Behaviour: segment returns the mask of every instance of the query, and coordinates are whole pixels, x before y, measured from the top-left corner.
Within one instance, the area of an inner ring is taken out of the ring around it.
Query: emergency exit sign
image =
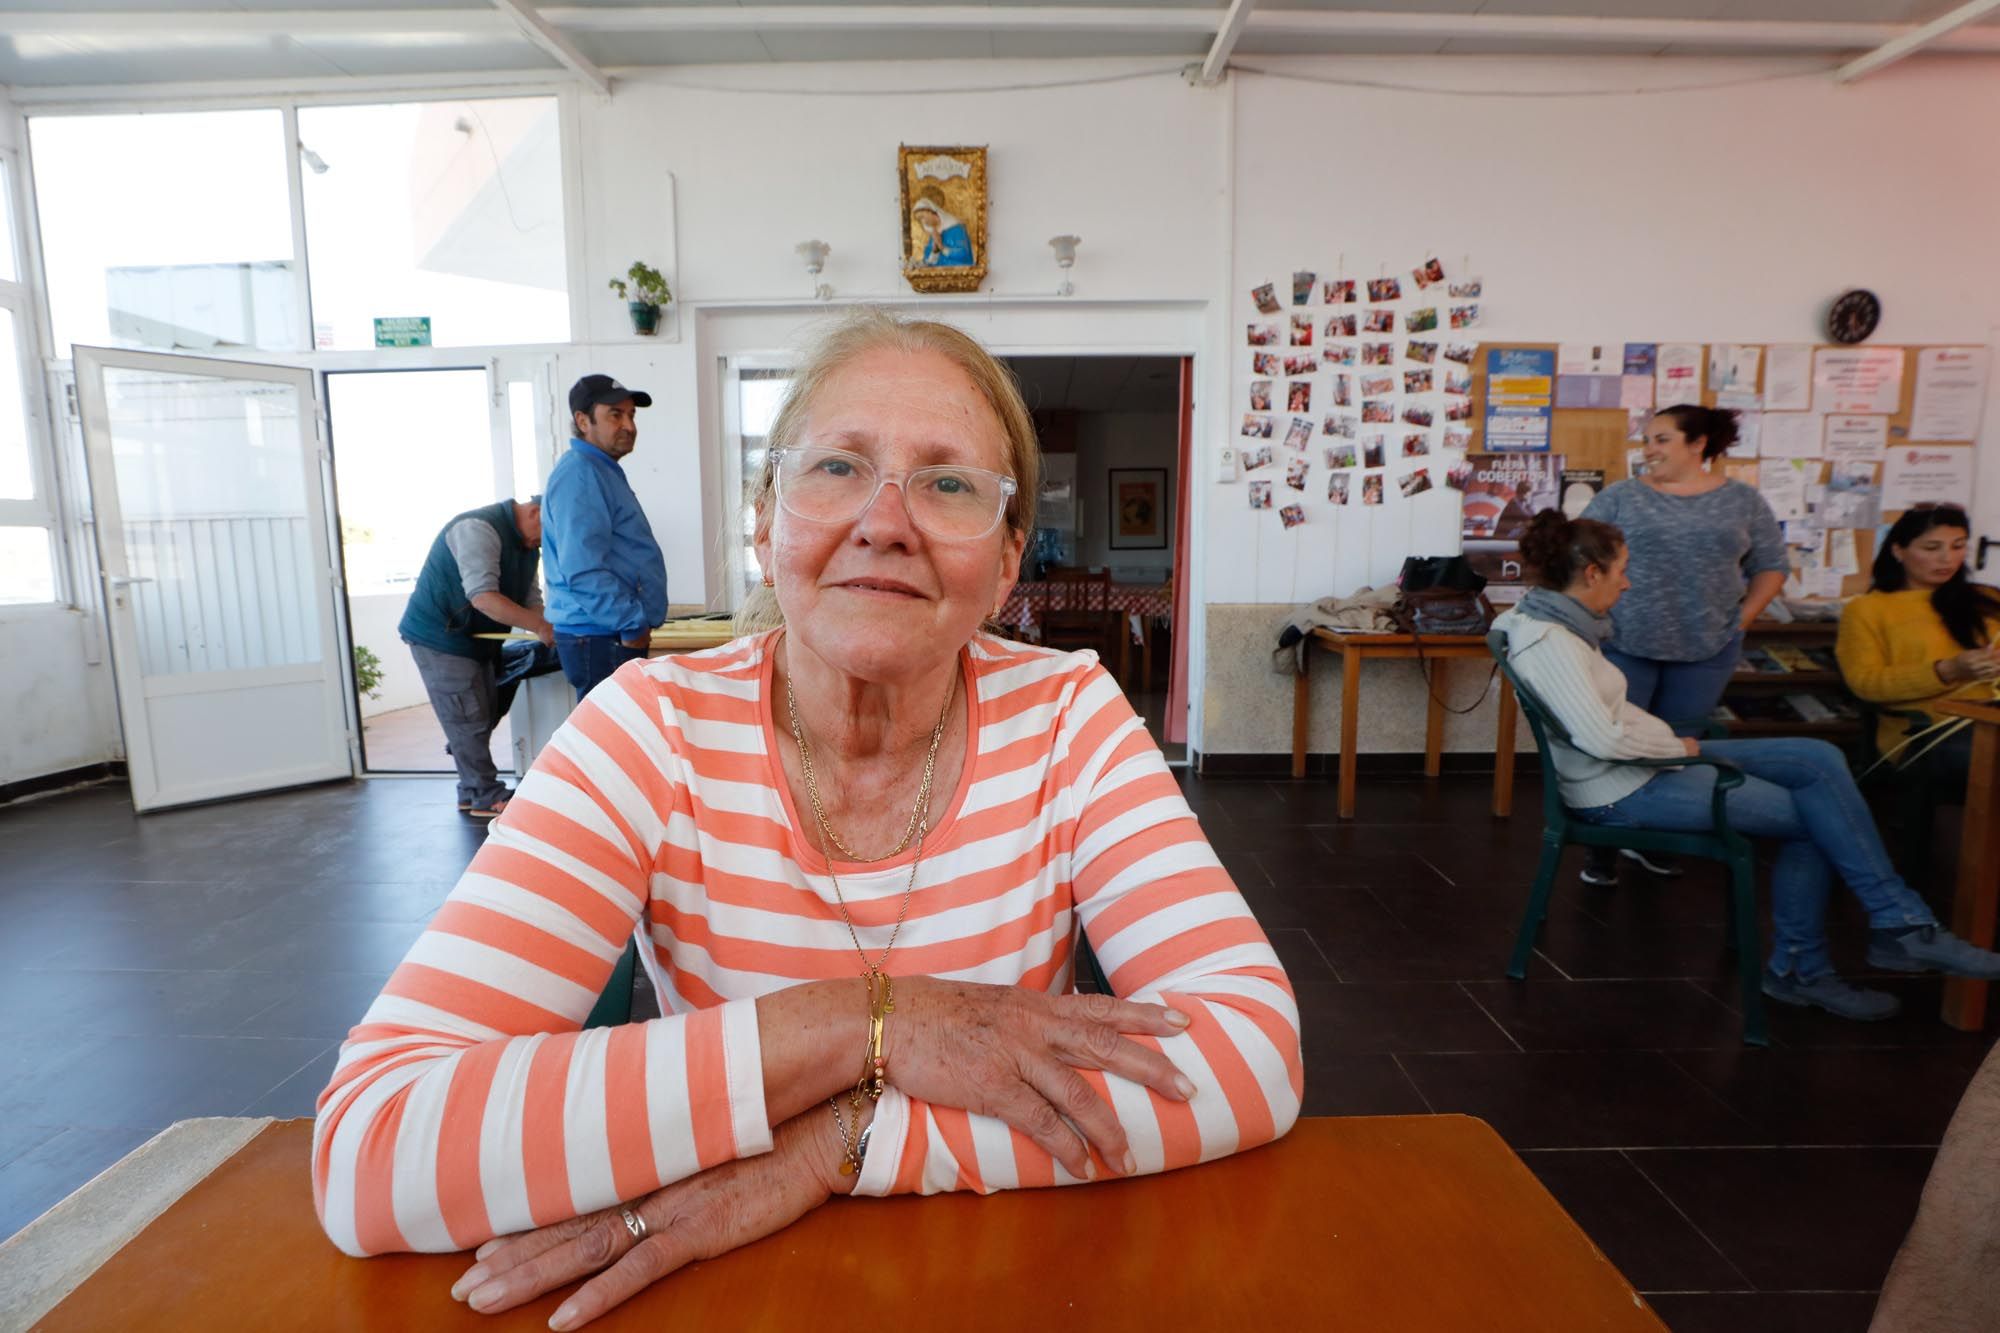
[[[392,317],[374,319],[375,346],[380,347],[418,347],[431,345],[431,321],[429,317]]]

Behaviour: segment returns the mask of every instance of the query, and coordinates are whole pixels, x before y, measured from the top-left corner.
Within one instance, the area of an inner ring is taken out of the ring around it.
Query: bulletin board
[[[1549,453],[1564,455],[1564,467],[1602,469],[1608,483],[1627,478],[1627,450],[1637,445],[1628,439],[1628,414],[1624,408],[1552,408]],[[1887,414],[1855,413],[1851,415],[1885,415],[1887,450],[1912,446],[1911,433],[1921,352],[1948,348],[1961,351],[1976,344],[1953,343],[1896,347],[1903,359],[1900,395],[1895,411]],[[1550,343],[1484,343],[1474,361],[1472,380],[1471,450],[1480,453],[1485,447],[1488,351],[1520,350],[1559,353],[1558,345]],[[1841,580],[1841,597],[1854,596],[1868,589],[1876,536],[1875,528],[1854,528],[1859,571]],[[1701,376],[1701,403],[1716,407],[1718,395],[1708,382],[1712,347],[1703,344],[1697,373]],[[1755,389],[1761,401],[1770,367],[1769,345],[1725,344],[1731,347],[1761,347]],[[1922,447],[1975,448],[1976,438],[1923,438]],[[1886,350],[1862,345],[1857,348],[1820,344],[1812,347],[1815,376],[1823,351]],[[1806,413],[1769,413],[1765,416],[1826,414],[1817,397]],[[1817,481],[1826,481],[1830,466],[1823,456],[1815,464]],[[1904,510],[1882,508],[1881,523],[1892,523]],[[1887,463],[1874,464],[1876,485],[1882,486]]]

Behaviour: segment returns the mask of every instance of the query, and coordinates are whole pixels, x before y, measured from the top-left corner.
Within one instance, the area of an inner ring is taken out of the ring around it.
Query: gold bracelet
[[[855,1113],[852,1136],[843,1118],[837,1096],[828,1100],[833,1112],[842,1149],[843,1159],[839,1170],[842,1175],[854,1175],[860,1172],[862,1165],[860,1138],[861,1121],[858,1096],[853,1097]]]
[[[886,1062],[883,1052],[886,1017],[894,1008],[892,979],[886,974],[872,968],[865,976],[868,988],[869,1018],[869,1041],[861,1076],[855,1091],[877,1100],[886,1090]]]

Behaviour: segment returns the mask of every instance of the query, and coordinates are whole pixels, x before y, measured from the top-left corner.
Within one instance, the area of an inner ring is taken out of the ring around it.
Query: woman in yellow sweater
[[[1842,617],[1835,652],[1849,688],[1860,698],[1891,709],[1918,710],[1937,718],[1935,704],[1955,697],[1992,698],[2000,669],[2000,652],[1992,644],[2000,625],[2000,591],[1970,582],[1964,570],[1970,523],[1963,508],[1950,504],[1911,508],[1892,526],[1874,563],[1872,589],[1849,604]],[[1962,790],[1969,764],[1970,732],[1964,729],[1926,753],[1918,762],[1950,790]],[[1885,754],[1908,739],[1906,722],[1890,715],[1882,721],[1877,743]],[[1897,759],[1902,762],[1931,742],[1917,741]]]

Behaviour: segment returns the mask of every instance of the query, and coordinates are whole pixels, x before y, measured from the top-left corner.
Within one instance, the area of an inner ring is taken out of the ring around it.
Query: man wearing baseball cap
[[[636,443],[635,409],[653,405],[649,393],[628,389],[610,376],[592,373],[579,379],[568,394],[575,436],[548,479],[543,504],[542,558],[548,617],[564,674],[582,697],[625,662],[645,655],[650,630],[664,620],[668,601],[664,557],[620,463]]]

